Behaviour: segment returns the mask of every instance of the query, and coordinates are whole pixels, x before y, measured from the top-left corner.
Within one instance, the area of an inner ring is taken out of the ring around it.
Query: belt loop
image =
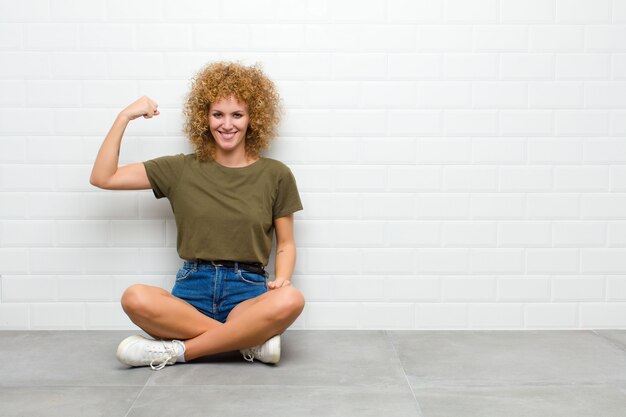
[[[237,261],[234,261],[234,269],[235,271],[239,271],[239,265]]]

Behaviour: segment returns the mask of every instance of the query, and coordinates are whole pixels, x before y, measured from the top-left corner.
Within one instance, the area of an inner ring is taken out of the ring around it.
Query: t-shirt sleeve
[[[295,212],[303,209],[295,178],[293,174],[289,168],[285,166],[285,168],[281,173],[278,183],[277,195],[273,205],[273,219],[280,217],[286,216]]]
[[[154,194],[157,199],[170,196],[175,189],[182,175],[185,160],[185,156],[181,153],[176,155],[164,156],[143,162],[151,186]]]

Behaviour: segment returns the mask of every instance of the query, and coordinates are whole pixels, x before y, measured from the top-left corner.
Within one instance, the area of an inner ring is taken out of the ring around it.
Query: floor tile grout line
[[[411,392],[418,410],[420,417],[423,417],[423,413],[420,406],[410,382],[407,375],[403,364],[399,357],[398,353],[394,344],[392,340],[388,330],[385,330],[384,332],[388,342],[392,347],[396,358],[401,368],[407,384]]]
[[[141,395],[145,390],[147,387],[149,382],[155,374],[151,374],[146,380],[142,388],[135,398],[124,416],[124,417],[128,417],[129,413],[131,412],[137,401]]]

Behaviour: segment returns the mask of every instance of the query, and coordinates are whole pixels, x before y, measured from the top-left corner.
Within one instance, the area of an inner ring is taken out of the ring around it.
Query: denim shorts
[[[234,267],[216,266],[209,264],[186,260],[182,268],[177,272],[176,281],[171,294],[187,302],[196,308],[201,313],[211,318],[224,323],[231,310],[241,302],[258,296],[268,291],[268,272],[263,275],[241,269],[236,262]]]

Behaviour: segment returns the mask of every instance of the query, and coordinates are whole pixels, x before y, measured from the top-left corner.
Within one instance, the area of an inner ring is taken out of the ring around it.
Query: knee
[[[121,298],[122,309],[129,315],[146,317],[150,315],[151,305],[149,301],[149,290],[148,286],[140,284],[136,284],[127,288],[124,292]]]
[[[281,296],[278,301],[277,312],[277,318],[280,320],[292,320],[299,316],[304,308],[305,300],[301,291],[292,286],[281,288]]]

